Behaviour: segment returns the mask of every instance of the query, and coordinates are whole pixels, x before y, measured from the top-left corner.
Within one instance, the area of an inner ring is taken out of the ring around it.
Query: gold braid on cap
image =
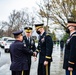
[[[30,32],[33,30],[27,30],[29,29],[25,30],[25,32],[29,33]]]
[[[42,26],[37,26],[36,29],[39,30],[37,29],[44,27]]]

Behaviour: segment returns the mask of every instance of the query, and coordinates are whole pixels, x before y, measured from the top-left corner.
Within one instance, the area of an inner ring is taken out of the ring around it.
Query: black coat
[[[47,34],[44,32],[42,36],[41,35],[38,42],[38,46],[37,49],[39,49],[35,52],[39,52],[39,62],[42,63],[46,60],[46,61],[51,62],[52,60],[52,54],[53,46],[53,42],[51,36]]]
[[[64,41],[62,39],[60,42],[60,48],[64,48]]]
[[[28,64],[27,55],[31,55],[29,56],[33,55],[33,52],[32,52],[27,49],[25,44],[22,44],[24,43],[18,40],[17,40],[12,44],[11,44],[10,48],[11,62],[10,70],[15,71],[28,70]]]
[[[33,52],[36,50],[35,42],[33,38],[31,36],[30,39],[30,43],[28,40],[26,36],[24,36],[23,39],[23,43],[27,45],[26,46],[28,49],[29,50]],[[28,55],[28,60],[30,64],[31,62],[31,57],[32,56]]]
[[[76,69],[76,32],[74,32],[68,39],[65,46],[64,61],[63,66],[64,69],[68,69],[68,67],[72,67],[75,71]]]

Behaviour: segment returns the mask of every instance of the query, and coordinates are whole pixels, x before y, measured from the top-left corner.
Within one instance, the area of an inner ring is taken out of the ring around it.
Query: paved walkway
[[[65,56],[61,55],[60,46],[55,45],[55,48],[53,50],[53,61],[51,65],[51,72],[50,70],[51,74],[52,75],[65,75],[65,73],[63,67],[63,57]]]
[[[64,70],[62,66],[63,66],[63,56],[61,57],[60,47],[56,45],[55,44],[53,51],[53,57],[52,55],[53,59],[53,62],[51,64],[50,69],[51,67],[50,74],[51,75],[65,75],[65,74]],[[31,71],[30,75],[37,75],[37,68],[38,62],[38,58],[37,61],[34,61],[34,58],[31,59],[33,59],[32,62]]]
[[[63,68],[62,69],[63,63],[63,55],[61,58],[60,54],[60,50],[59,46],[55,45],[53,49],[53,57],[52,55],[53,59],[53,62],[51,64],[50,68],[51,68],[50,72],[51,74],[49,75],[65,75]],[[10,60],[9,58],[9,63],[6,64],[1,67],[0,68],[0,75],[11,75],[11,71],[9,70],[10,64]],[[37,61],[34,61],[34,58],[32,56],[32,62],[30,75],[37,75],[37,71],[38,63],[38,58]],[[10,58],[9,54],[4,55],[8,57],[9,56]],[[4,58],[3,60],[5,60]]]

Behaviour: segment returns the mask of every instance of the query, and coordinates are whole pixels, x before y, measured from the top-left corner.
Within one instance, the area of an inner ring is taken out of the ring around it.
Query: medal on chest
[[[42,44],[45,40],[45,39],[44,36],[41,40]]]
[[[31,44],[34,44],[34,42],[35,41],[31,40]]]

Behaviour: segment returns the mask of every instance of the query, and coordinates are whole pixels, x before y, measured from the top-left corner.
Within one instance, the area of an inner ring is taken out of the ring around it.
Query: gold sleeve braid
[[[76,64],[73,62],[68,61],[68,63],[72,64]]]
[[[45,58],[50,59],[52,58],[48,56],[44,56],[46,57]]]
[[[22,69],[22,74],[20,75],[23,75],[24,71]]]

